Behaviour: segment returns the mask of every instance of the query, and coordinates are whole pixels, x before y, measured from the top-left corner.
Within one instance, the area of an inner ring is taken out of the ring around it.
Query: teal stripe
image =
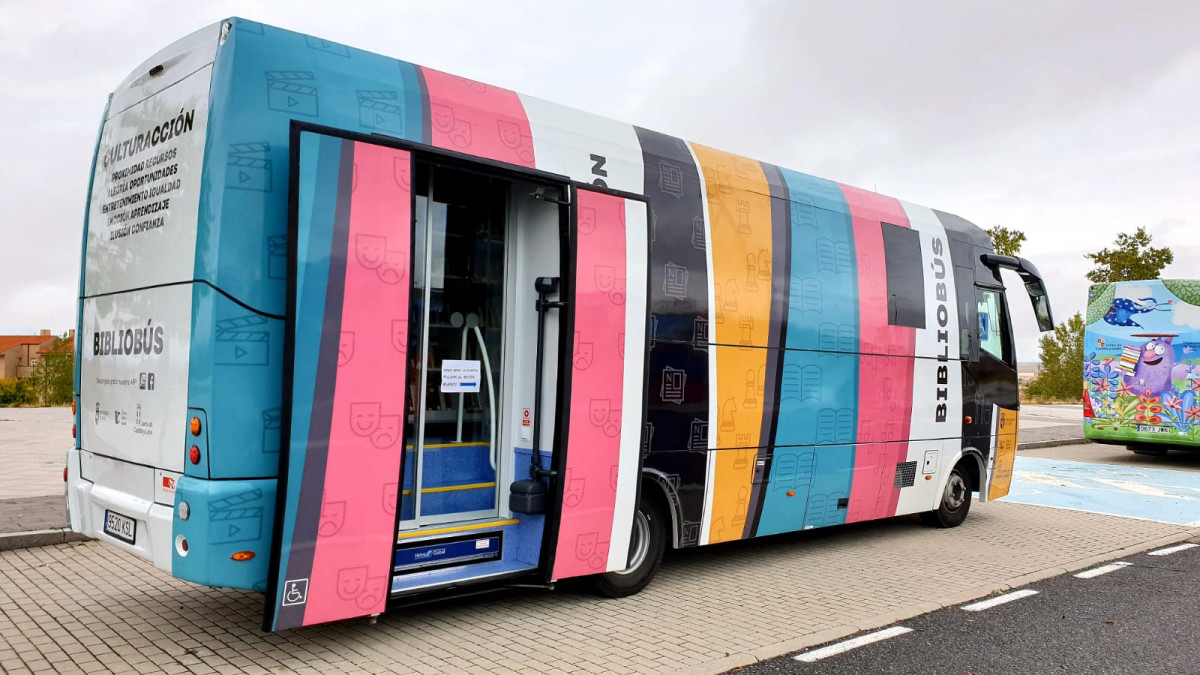
[[[859,332],[857,279],[851,214],[840,187],[832,182],[781,168],[790,198],[791,267],[778,421],[770,476],[757,534],[769,534],[844,523],[846,510],[837,508],[837,500],[849,497],[854,465],[854,444],[857,421]]]
[[[298,179],[297,217],[296,324],[292,400],[286,403],[292,411],[288,452],[287,492],[284,512],[280,562],[280,581],[287,569],[291,550],[307,448],[322,331],[302,328],[322,326],[338,185],[338,174],[342,144],[340,139],[306,132],[301,134]],[[277,592],[282,593],[282,582]]]

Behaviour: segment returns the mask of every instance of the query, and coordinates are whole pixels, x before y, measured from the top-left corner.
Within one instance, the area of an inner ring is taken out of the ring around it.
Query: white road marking
[[[1030,589],[1024,589],[1005,594],[969,605],[966,605],[960,608],[966,611],[980,611],[1023,598],[1038,594],[1038,591]]]
[[[813,662],[849,651],[853,649],[907,633],[912,632],[911,628],[900,626],[894,626],[886,629],[864,635],[795,656],[795,660],[806,662]]]
[[[1023,478],[1031,483],[1059,487],[1064,487],[1080,489],[1084,489],[1086,486],[1068,481],[1059,476],[1038,472],[1022,470],[1014,470],[1013,475],[1016,477]]]
[[[1076,578],[1087,579],[1091,578],[1112,572],[1131,565],[1133,563],[1127,562],[1117,562],[1088,570],[1074,575]]]
[[[1192,543],[1183,543],[1175,546],[1150,552],[1148,555],[1155,556],[1163,556],[1172,554],[1181,551],[1196,547],[1200,545]]]
[[[1147,496],[1175,499],[1186,501],[1198,501],[1195,497],[1177,494],[1164,490],[1152,484],[1144,484],[1128,481],[1107,479],[1095,477],[1091,479],[1096,482],[1115,488],[1123,492]]]

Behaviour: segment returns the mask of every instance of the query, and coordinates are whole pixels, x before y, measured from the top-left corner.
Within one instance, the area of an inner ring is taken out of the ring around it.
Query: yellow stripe
[[[519,519],[508,519],[510,520],[495,521],[483,523],[443,528],[431,530],[420,530],[401,533],[397,535],[397,540],[401,539],[441,534],[474,530],[495,527],[501,527],[518,523]]]
[[[709,386],[715,387],[718,419],[709,421],[709,434],[715,434],[716,453],[709,541],[713,543],[741,538],[750,508],[749,500],[758,448],[765,444],[761,437],[767,349],[768,345],[773,282],[786,283],[772,278],[773,249],[770,189],[760,163],[692,143],[693,150],[705,175],[712,254],[712,277],[715,305],[712,309],[715,326],[710,326],[710,336],[719,346],[709,346],[715,352],[716,372],[709,374]]]
[[[998,417],[997,440],[997,447],[988,499],[993,501],[1009,494],[1017,444],[1018,419],[1019,415],[1018,411],[1000,408]]]
[[[428,444],[424,446],[426,449],[437,448],[466,447],[490,447],[489,444],[481,441],[482,442],[460,442],[436,444]],[[408,450],[414,449],[414,445],[407,445],[404,447]]]
[[[427,488],[422,489],[422,494],[477,489],[495,487],[496,482],[488,482],[486,483],[464,484],[461,485]],[[411,495],[411,490],[404,490],[402,494],[406,496]]]

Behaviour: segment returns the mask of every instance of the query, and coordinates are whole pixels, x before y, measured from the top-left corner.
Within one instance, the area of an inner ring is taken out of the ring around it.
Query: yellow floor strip
[[[461,485],[427,488],[422,489],[422,494],[445,492],[486,488],[491,488],[496,486],[495,482],[488,482],[486,483],[465,484]],[[405,496],[411,495],[411,490],[404,490],[402,494]]]
[[[396,536],[398,540],[402,539],[440,534],[459,532],[495,527],[501,527],[518,523],[520,519],[511,519],[507,520],[494,521],[482,523],[465,525],[429,530],[419,530],[401,533]]]
[[[464,447],[490,447],[488,443],[484,442],[455,442],[452,443],[428,444],[424,446],[426,449],[441,448]],[[411,450],[415,448],[410,444],[405,446],[406,450]]]

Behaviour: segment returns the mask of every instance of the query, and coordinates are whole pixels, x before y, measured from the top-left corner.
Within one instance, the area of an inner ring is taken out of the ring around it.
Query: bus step
[[[483,533],[463,534],[436,540],[426,540],[410,543],[403,543],[395,549],[393,574],[400,574],[431,570],[439,568],[480,563],[501,558],[503,534],[500,530]]]

